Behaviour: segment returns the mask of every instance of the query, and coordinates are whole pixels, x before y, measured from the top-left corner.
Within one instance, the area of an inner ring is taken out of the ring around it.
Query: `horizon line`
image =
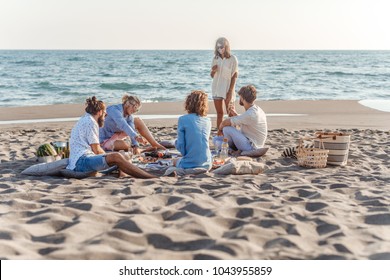
[[[16,48],[12,49],[8,48],[0,48],[0,51],[213,51],[213,49],[202,49],[204,48],[196,49],[127,49],[123,48],[103,49],[93,48],[89,49],[85,48],[68,48],[70,49],[64,48],[65,49],[57,48],[46,48],[48,49],[42,48]],[[233,52],[236,51],[390,51],[390,49],[234,49]]]

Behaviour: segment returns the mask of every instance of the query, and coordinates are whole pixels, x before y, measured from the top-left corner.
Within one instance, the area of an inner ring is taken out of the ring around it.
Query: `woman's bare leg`
[[[217,128],[219,131],[219,126],[223,120],[224,113],[223,110],[223,99],[214,99],[214,103],[217,115],[217,123],[216,121]]]
[[[129,151],[130,147],[124,140],[117,140],[114,142],[113,151],[118,151],[122,150]]]
[[[136,178],[146,179],[151,178],[157,178],[157,177],[147,172],[132,164],[124,158],[121,154],[117,152],[113,152],[106,155],[106,160],[108,165],[111,166],[116,165],[122,171],[127,174]]]
[[[166,149],[166,148],[158,143],[153,136],[148,128],[143,121],[143,120],[137,117],[135,119],[134,117],[134,122],[136,130],[138,131],[140,135],[146,139],[152,146],[158,149]]]

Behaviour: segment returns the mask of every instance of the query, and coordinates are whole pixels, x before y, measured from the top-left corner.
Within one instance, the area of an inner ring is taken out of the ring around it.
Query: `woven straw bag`
[[[299,140],[299,144],[298,146],[296,155],[297,155],[298,164],[299,166],[315,168],[322,168],[326,167],[329,150],[324,149],[324,146],[322,141],[320,141],[321,145],[320,144],[320,148],[305,148],[303,144],[304,139],[305,140],[312,140],[315,138],[302,138]]]

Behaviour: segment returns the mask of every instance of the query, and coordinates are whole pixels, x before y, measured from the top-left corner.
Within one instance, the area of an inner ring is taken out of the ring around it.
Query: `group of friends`
[[[106,107],[105,103],[94,96],[86,100],[86,112],[72,129],[70,140],[70,155],[68,169],[80,172],[95,172],[108,169],[113,166],[117,166],[120,172],[138,178],[155,178],[156,176],[145,171],[128,161],[120,150],[130,151],[134,154],[140,154],[141,150],[140,145],[150,144],[152,148],[158,150],[167,148],[158,143],[142,119],[133,115],[141,109],[141,102],[138,97],[127,94],[122,97],[122,103]],[[265,112],[254,103],[258,95],[253,85],[244,86],[238,91],[239,103],[246,111],[239,115],[235,108],[235,86],[238,75],[238,65],[237,58],[231,54],[229,42],[226,38],[219,38],[216,42],[210,75],[213,79],[212,86],[212,96],[217,114],[217,125],[218,131],[213,140],[217,147],[222,143],[223,138],[227,138],[230,149],[234,151],[249,151],[258,149],[263,147],[267,137],[267,122]],[[209,109],[208,102],[208,94],[200,90],[194,90],[186,97],[185,104],[186,115],[179,117],[175,147],[183,155],[172,162],[174,166],[185,169],[192,168],[203,168],[209,170],[212,166],[212,160],[209,142],[211,131],[211,120],[207,117]],[[224,114],[223,107],[224,103],[229,118],[223,119]]]

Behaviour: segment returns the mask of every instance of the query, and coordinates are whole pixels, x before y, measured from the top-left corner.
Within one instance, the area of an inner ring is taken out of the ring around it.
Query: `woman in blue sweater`
[[[210,149],[209,148],[209,139],[211,131],[211,120],[206,117],[208,112],[208,97],[206,93],[202,91],[193,91],[187,97],[185,103],[185,110],[189,113],[180,117],[178,121],[178,136],[176,142],[176,149],[182,154],[182,158],[180,158],[174,163],[177,167],[185,169],[192,168],[201,168],[210,169],[212,165]]]
[[[166,149],[156,141],[146,125],[141,119],[132,115],[138,112],[141,106],[141,101],[135,96],[125,94],[122,99],[122,104],[111,105],[107,107],[107,114],[104,125],[99,131],[99,138],[101,145],[104,150],[126,150],[130,149],[129,145],[123,140],[130,136],[131,141],[131,145],[134,154],[140,154],[139,143],[144,144],[149,143],[157,149]]]

